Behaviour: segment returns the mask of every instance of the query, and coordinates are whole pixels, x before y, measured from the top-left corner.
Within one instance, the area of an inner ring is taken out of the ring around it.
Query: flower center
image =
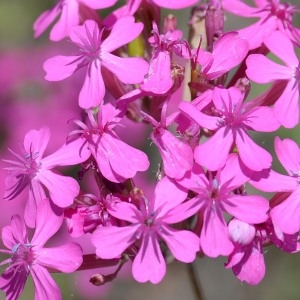
[[[34,252],[32,249],[32,245],[30,244],[25,244],[19,243],[15,245],[14,246],[12,250],[13,255],[12,260],[14,263],[18,263],[30,265],[33,263],[34,259]]]
[[[35,177],[39,170],[41,166],[41,162],[38,162],[36,161],[37,153],[32,153],[25,155],[24,165],[27,174],[33,177]]]

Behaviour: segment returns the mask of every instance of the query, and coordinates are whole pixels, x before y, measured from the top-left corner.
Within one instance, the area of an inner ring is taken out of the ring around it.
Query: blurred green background
[[[223,265],[226,260],[225,258],[212,259],[206,258],[197,261],[201,283],[206,300],[282,300],[300,300],[300,254],[286,254],[273,247],[265,248],[265,256],[267,272],[265,278],[260,285],[254,287],[241,283],[235,278],[230,270],[226,270]],[[48,43],[48,36],[49,30],[38,40],[33,39],[32,24],[41,12],[53,6],[55,1],[45,0],[0,0],[0,56],[15,49],[36,49]],[[146,300],[150,299],[177,300],[193,300],[193,294],[188,279],[186,265],[175,263],[168,267],[168,274],[160,285],[142,284],[136,284],[130,277],[130,272],[125,273],[107,292],[102,292],[99,287],[99,295],[95,295],[93,299],[116,300]],[[79,278],[79,273],[74,276],[60,275],[54,276],[62,289],[63,299],[84,300],[89,298],[85,296],[79,296],[76,290],[71,286],[79,286],[79,281],[89,280],[88,275]],[[266,139],[262,137],[256,138],[271,150],[273,149],[272,140],[277,133],[282,137],[291,137],[299,142],[299,127],[292,130],[281,130]],[[180,18],[180,23],[186,28],[189,14],[189,10],[175,12]],[[27,300],[33,299],[32,284],[29,284],[22,299]],[[230,15],[229,20],[237,29],[239,20]],[[0,300],[4,299],[4,295],[0,292]],[[254,92],[259,94],[259,89]],[[245,24],[250,23],[248,19]],[[295,0],[295,4],[300,2]]]

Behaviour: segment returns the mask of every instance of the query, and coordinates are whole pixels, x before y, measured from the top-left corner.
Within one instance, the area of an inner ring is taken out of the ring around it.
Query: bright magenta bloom
[[[197,251],[199,250],[199,238],[192,232],[185,230],[177,230],[171,227],[170,224],[178,223],[186,219],[195,213],[198,208],[194,201],[189,201],[182,203],[186,198],[187,193],[180,188],[165,176],[156,186],[154,198],[149,201],[146,198],[142,199],[139,210],[134,204],[124,202],[116,203],[115,207],[108,212],[116,218],[132,223],[124,227],[108,226],[110,227],[99,227],[93,234],[92,241],[96,248],[96,253],[99,257],[107,259],[119,257],[124,251],[134,243],[139,249],[133,261],[132,272],[135,279],[140,282],[144,282],[149,281],[153,283],[159,283],[163,278],[166,272],[166,264],[161,251],[159,240],[163,239],[176,259],[183,262],[191,262],[195,259]]]
[[[47,60],[44,64],[44,68],[47,73],[45,78],[50,81],[60,81],[70,76],[76,71],[87,66],[87,71],[84,83],[79,96],[79,104],[81,108],[87,109],[99,105],[103,100],[105,93],[105,87],[101,71],[102,67],[106,68],[118,78],[122,82],[126,84],[133,84],[142,82],[149,67],[147,62],[141,58],[130,57],[122,58],[112,54],[112,52],[135,39],[143,29],[143,23],[135,23],[133,17],[127,16],[122,18],[115,23],[110,34],[106,39],[102,41],[103,30],[100,32],[98,25],[95,21],[91,20],[86,21],[82,26],[78,26],[73,28],[70,35],[70,40],[80,48],[80,54],[73,56],[56,56]]]
[[[24,142],[24,146],[20,154],[10,151],[17,159],[16,161],[10,160],[3,160],[13,166],[5,168],[9,171],[6,180],[6,191],[4,199],[9,200],[13,199],[27,187],[29,187],[29,196],[25,210],[25,221],[28,226],[33,227],[35,218],[36,207],[39,202],[47,196],[44,188],[46,188],[52,201],[59,207],[66,207],[72,204],[74,199],[79,194],[79,186],[76,180],[70,177],[64,176],[50,170],[58,166],[68,166],[77,164],[86,160],[90,154],[88,151],[82,151],[79,153],[78,149],[80,142],[76,141],[63,146],[51,155],[44,157],[43,156],[50,138],[50,131],[48,127],[44,127],[39,130],[31,130],[25,135]]]
[[[222,5],[225,10],[243,17],[259,18],[259,21],[248,27],[238,30],[241,36],[247,39],[251,49],[260,47],[265,37],[269,36],[273,31],[279,30],[285,34],[288,38],[299,45],[300,39],[300,30],[293,25],[293,18],[294,14],[299,13],[299,7],[286,3],[280,3],[280,0],[253,0],[256,6],[256,7],[249,6],[240,0],[222,0]]]
[[[284,233],[293,234],[300,230],[300,188],[299,184],[300,172],[300,150],[297,144],[293,140],[289,139],[280,140],[279,136],[275,140],[275,150],[279,160],[287,172],[289,176],[283,175],[271,170],[269,173],[265,172],[255,174],[250,183],[262,191],[271,192],[288,192],[285,198],[277,202],[276,206],[272,207],[270,214],[274,226]]]
[[[0,250],[0,252],[12,255],[10,258],[1,263],[1,265],[8,263],[10,264],[0,277],[0,289],[6,293],[6,300],[17,300],[22,293],[29,273],[32,277],[35,288],[35,300],[50,300],[48,299],[58,300],[62,299],[59,288],[48,272],[47,268],[60,271],[66,273],[71,273],[78,269],[82,262],[82,251],[80,246],[74,243],[68,243],[58,247],[49,248],[44,246],[47,241],[56,233],[61,226],[63,221],[63,217],[62,210],[54,206],[50,207],[50,203],[48,199],[44,199],[38,205],[36,217],[36,228],[32,239],[29,241],[25,224],[23,220],[17,215],[12,216],[11,225],[4,227],[2,231],[2,237],[4,245],[10,250]]]
[[[57,4],[51,9],[46,11],[40,15],[34,24],[35,38],[39,37],[56,18],[60,14],[62,15],[50,32],[50,40],[54,41],[58,41],[70,35],[71,30],[74,26],[79,25],[83,18],[88,16],[92,18],[98,15],[92,10],[95,9],[106,8],[115,4],[118,0],[57,0]]]
[[[122,182],[129,178],[134,177],[138,171],[146,171],[149,166],[149,161],[147,155],[143,152],[130,146],[121,140],[119,138],[113,129],[121,119],[118,115],[120,111],[116,109],[110,104],[106,104],[101,107],[98,113],[98,118],[96,121],[91,110],[88,111],[88,115],[89,119],[87,125],[78,120],[74,121],[82,129],[71,131],[71,135],[76,134],[80,134],[81,136],[78,140],[78,152],[82,151],[82,150],[90,152],[95,159],[97,163],[99,170],[104,177],[113,182]]]
[[[180,184],[196,193],[196,195],[193,199],[197,202],[200,207],[198,214],[198,227],[200,227],[200,245],[203,252],[210,257],[216,257],[220,255],[229,255],[233,250],[233,245],[228,235],[228,230],[223,211],[245,222],[256,224],[263,222],[267,220],[267,213],[269,209],[268,201],[261,196],[251,195],[240,195],[233,192],[249,180],[242,172],[237,155],[230,154],[224,167],[216,172],[208,172],[206,176],[204,171],[199,165],[195,164],[191,172],[178,182]]]
[[[291,128],[297,125],[299,121],[299,103],[300,77],[300,62],[297,56],[292,43],[285,34],[279,31],[276,31],[264,39],[264,43],[269,49],[273,53],[285,63],[285,67],[272,61],[265,56],[260,54],[254,54],[249,56],[246,61],[247,65],[246,75],[252,80],[258,83],[270,83],[276,80],[281,80],[286,81],[287,85],[282,93],[278,95],[278,99],[274,105],[274,110],[275,116],[284,127]]]
[[[272,157],[266,150],[255,144],[246,131],[250,130],[269,132],[275,131],[279,127],[279,123],[275,119],[272,109],[268,107],[251,107],[250,103],[243,103],[244,96],[239,89],[233,87],[228,89],[219,88],[215,88],[213,92],[213,100],[218,116],[206,116],[197,110],[191,103],[182,102],[179,109],[201,126],[212,130],[216,130],[215,134],[208,140],[196,147],[194,153],[196,162],[210,170],[214,171],[219,169],[224,166],[225,162],[233,144],[237,146],[239,152],[239,156],[242,161],[249,169],[258,171],[271,167]]]

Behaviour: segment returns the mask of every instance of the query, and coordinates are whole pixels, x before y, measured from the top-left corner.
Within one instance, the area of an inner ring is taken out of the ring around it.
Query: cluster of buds
[[[62,81],[81,69],[85,74],[78,97],[73,103],[82,109],[81,119],[72,119],[69,123],[72,128],[61,147],[51,154],[46,153],[51,131],[46,126],[28,131],[19,150],[9,150],[13,158],[6,158],[5,200],[12,200],[22,193],[27,200],[23,215],[13,215],[10,225],[3,227],[2,238],[5,248],[0,250],[11,257],[0,264],[9,264],[0,277],[0,289],[5,292],[8,300],[18,299],[23,291],[28,275],[32,276],[35,288],[35,299],[61,299],[60,289],[50,275],[53,271],[66,273],[97,268],[99,273],[90,278],[90,283],[98,286],[113,280],[127,261],[132,261],[132,275],[136,281],[158,283],[163,280],[169,263],[175,260],[190,264],[198,257],[229,257],[225,267],[231,269],[238,279],[252,285],[258,284],[265,276],[264,247],[272,245],[292,254],[300,250],[300,150],[295,141],[277,136],[274,141],[275,152],[287,174],[281,174],[271,169],[273,158],[269,151],[254,141],[249,132],[276,132],[280,127],[293,128],[299,124],[300,66],[296,51],[300,46],[300,30],[293,25],[293,16],[299,11],[299,7],[273,0],[256,0],[251,7],[241,0],[210,0],[206,4],[194,0],[127,0],[125,5],[115,9],[116,0],[57,0],[57,4],[51,9],[41,14],[34,24],[35,38],[39,36],[56,20],[50,32],[50,41],[69,40],[74,48],[73,54],[53,56],[43,63],[47,81]],[[95,248],[87,254],[78,243],[61,240],[61,246],[46,247],[45,243],[59,230],[64,222],[67,226],[70,236],[76,238],[87,236]],[[161,9],[182,9],[194,6],[191,10],[189,38],[185,39],[175,17],[170,14],[161,21]],[[250,26],[232,31],[224,31],[224,12],[257,19]],[[264,93],[251,98],[251,82],[258,84],[270,84]],[[77,166],[81,167],[77,177],[61,174],[61,167]],[[154,153],[145,147],[149,138],[158,150],[159,166],[152,164]],[[101,267],[113,266],[116,270],[108,275],[101,274]],[[155,182],[144,179],[144,173],[156,174]],[[112,12],[103,19],[101,10],[110,7]],[[275,62],[266,56],[271,53],[283,62]],[[141,137],[140,141],[133,146],[130,140]],[[270,193],[270,199],[263,197],[260,191]],[[127,140],[119,134],[120,129],[126,132]],[[29,238],[28,230],[34,230],[33,238]],[[141,125],[145,126],[144,134],[140,134]]]

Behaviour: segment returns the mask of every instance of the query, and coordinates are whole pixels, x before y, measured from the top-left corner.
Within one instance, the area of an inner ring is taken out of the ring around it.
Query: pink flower
[[[276,31],[264,39],[264,43],[269,49],[272,52],[286,64],[286,67],[272,61],[263,55],[257,54],[250,55],[247,59],[247,66],[246,75],[252,80],[258,83],[270,83],[276,80],[283,80],[287,82],[287,84],[283,92],[278,95],[278,99],[274,106],[274,110],[275,116],[284,127],[291,128],[297,125],[299,121],[299,106],[300,74],[300,62],[295,52],[292,42],[280,31]]]
[[[190,54],[190,49],[188,43],[182,39],[182,31],[179,30],[169,31],[165,34],[160,34],[157,25],[153,22],[153,36],[151,36],[149,40],[151,44],[154,48],[151,59],[150,64],[150,68],[148,74],[140,85],[140,89],[145,92],[152,94],[159,95],[166,94],[170,90],[173,85],[173,80],[171,74],[171,59],[173,54],[176,54],[181,57],[189,58]]]
[[[228,231],[223,212],[225,212],[247,223],[256,224],[263,222],[268,218],[267,213],[269,209],[268,201],[261,196],[249,195],[241,195],[234,192],[249,180],[242,172],[237,155],[230,154],[225,166],[216,172],[208,172],[207,176],[199,165],[195,164],[191,172],[182,179],[176,181],[181,185],[193,191],[197,195],[192,199],[197,200],[200,207],[198,214],[198,227],[200,227],[200,243],[202,251],[207,255],[211,257],[216,257],[220,255],[229,255],[233,249],[233,245],[228,235]]]
[[[154,118],[147,114],[143,113],[144,117],[144,121],[148,122],[154,127],[154,131],[151,133],[150,137],[157,147],[160,153],[163,163],[163,168],[164,172],[167,176],[171,178],[178,179],[182,178],[186,172],[191,170],[193,165],[193,151],[190,146],[186,144],[182,141],[173,135],[167,128],[169,126],[173,123],[174,119],[178,114],[174,114],[168,117],[166,115],[167,106],[168,100],[165,100],[162,110],[161,115],[161,119],[158,123]]]
[[[293,140],[289,139],[280,140],[280,138],[276,136],[275,143],[275,150],[279,160],[287,172],[289,176],[283,175],[271,170],[270,172],[257,172],[251,179],[251,184],[262,191],[271,192],[287,192],[284,198],[278,199],[271,209],[270,215],[274,226],[284,233],[289,234],[294,234],[300,230],[300,188],[299,184],[300,172],[300,150],[297,144]]]
[[[98,17],[97,13],[92,10],[96,9],[105,8],[112,6],[118,1],[116,0],[103,0],[99,1],[95,0],[57,0],[57,4],[51,9],[46,11],[40,15],[34,24],[34,34],[35,38],[39,37],[56,18],[60,14],[62,15],[50,32],[50,40],[54,41],[58,41],[70,35],[71,30],[74,26],[79,25],[83,18],[93,17],[97,18]]]
[[[36,229],[31,241],[29,241],[25,224],[23,220],[17,215],[12,216],[11,225],[3,227],[2,234],[3,243],[8,250],[0,250],[0,252],[11,255],[11,257],[0,264],[10,263],[8,267],[2,274],[0,278],[0,289],[6,293],[6,300],[14,300],[18,299],[22,292],[29,274],[32,276],[35,289],[35,300],[45,300],[52,299],[57,300],[62,299],[59,288],[50,275],[47,269],[56,270],[65,273],[70,273],[75,271],[82,264],[82,251],[79,245],[72,243],[68,243],[58,247],[49,248],[44,246],[47,241],[56,233],[61,226],[63,221],[63,217],[62,210],[54,206],[50,207],[50,203],[48,199],[44,199],[39,204],[37,208],[36,221]]]
[[[219,169],[225,164],[229,152],[234,144],[237,146],[240,159],[249,169],[257,171],[271,167],[272,156],[264,149],[253,142],[247,132],[249,129],[252,130],[266,132],[272,132],[279,128],[279,124],[275,119],[272,109],[268,107],[252,107],[250,103],[243,103],[244,95],[235,86],[228,89],[215,88],[213,92],[213,102],[216,108],[216,111],[219,116],[208,116],[198,111],[193,104],[186,102],[181,103],[179,107],[181,111],[201,126],[217,132],[209,139],[195,148],[194,156],[197,163],[204,166],[208,169],[214,171]]]
[[[79,134],[82,136],[77,141],[79,145],[77,151],[89,151],[96,160],[99,170],[105,178],[113,182],[122,182],[129,178],[133,178],[138,171],[144,171],[148,169],[149,163],[147,155],[143,152],[130,146],[119,139],[119,138],[113,129],[120,120],[119,113],[121,113],[110,104],[106,104],[101,107],[98,113],[98,120],[96,121],[91,110],[88,111],[89,123],[87,125],[78,120],[73,121],[82,129],[72,131],[70,134]]]
[[[148,70],[148,63],[141,58],[130,57],[122,58],[110,53],[117,49],[135,39],[141,32],[143,28],[143,23],[135,23],[133,17],[128,16],[122,18],[115,23],[110,34],[106,39],[102,41],[103,29],[100,33],[97,23],[92,20],[86,21],[82,26],[78,26],[72,29],[70,36],[71,41],[80,48],[80,54],[75,56],[56,56],[47,60],[44,64],[44,68],[47,73],[45,78],[50,81],[59,81],[68,77],[81,68],[86,67],[87,71],[84,83],[79,96],[79,106],[86,109],[99,105],[103,100],[105,93],[105,87],[101,71],[102,67],[106,68],[118,78],[122,82],[126,84],[131,84],[140,83],[143,79]]]
[[[217,78],[229,71],[233,68],[241,63],[246,56],[249,50],[249,45],[246,39],[241,37],[237,32],[229,32],[224,34],[214,43],[212,52],[207,52],[201,49],[198,50],[197,61],[201,66],[201,72],[207,80],[212,80]]]
[[[116,204],[114,208],[110,212],[114,217],[132,223],[124,227],[109,226],[111,227],[100,227],[92,234],[92,241],[96,248],[96,255],[106,259],[119,257],[127,248],[134,244],[138,247],[138,251],[133,261],[132,272],[135,279],[140,282],[150,281],[153,283],[159,283],[164,277],[166,270],[166,264],[161,251],[159,240],[163,239],[176,259],[183,262],[191,262],[196,258],[196,253],[199,249],[199,238],[193,233],[186,230],[176,230],[169,225],[180,222],[197,212],[198,208],[193,201],[182,202],[186,199],[187,193],[180,188],[165,176],[156,186],[154,198],[150,201],[145,198],[141,199],[140,209],[130,203],[121,202]]]
[[[112,194],[108,194],[105,198],[100,196],[100,199],[93,195],[89,194],[86,194],[76,199],[75,207],[71,207],[66,209],[64,213],[69,232],[72,237],[78,237],[83,235],[88,232],[92,233],[96,228],[97,226],[102,225],[107,226],[112,224],[114,219],[108,212],[108,208],[112,207],[117,202],[122,201],[115,196],[112,196]]]
[[[293,17],[295,13],[299,13],[299,7],[286,3],[280,3],[280,0],[258,0],[252,1],[255,3],[256,7],[249,6],[240,0],[223,0],[222,5],[224,9],[232,13],[245,17],[253,18],[254,17],[259,18],[259,21],[250,26],[237,31],[241,34],[240,35],[248,40],[250,45],[250,49],[258,48],[262,43],[265,37],[269,36],[273,31],[278,30],[282,32],[291,40],[299,44],[299,36],[300,30],[293,25]]]
[[[300,243],[298,241],[299,237],[298,233],[290,235],[280,232],[272,223],[269,218],[265,223],[254,225],[243,222],[237,219],[232,219],[228,225],[229,235],[235,247],[228,259],[228,263],[225,264],[226,268],[232,268],[233,273],[239,280],[244,281],[251,285],[256,285],[263,279],[266,269],[264,258],[263,246],[271,243],[272,242],[279,248],[290,253],[298,252]]]
[[[78,164],[86,160],[89,156],[89,152],[83,150],[79,155],[78,146],[78,142],[73,142],[63,146],[52,154],[43,158],[43,155],[50,138],[50,131],[48,127],[44,127],[39,130],[31,130],[25,135],[24,142],[24,146],[21,150],[21,155],[16,153],[11,150],[10,151],[17,159],[16,161],[12,160],[3,160],[13,166],[5,168],[9,171],[6,180],[6,192],[3,199],[11,200],[23,191],[27,187],[29,187],[29,196],[25,210],[25,221],[28,226],[33,227],[35,218],[36,207],[40,200],[46,197],[44,186],[47,190],[52,201],[59,207],[66,207],[72,204],[74,199],[79,194],[79,186],[76,180],[70,177],[63,176],[50,170],[57,166],[65,166]]]

